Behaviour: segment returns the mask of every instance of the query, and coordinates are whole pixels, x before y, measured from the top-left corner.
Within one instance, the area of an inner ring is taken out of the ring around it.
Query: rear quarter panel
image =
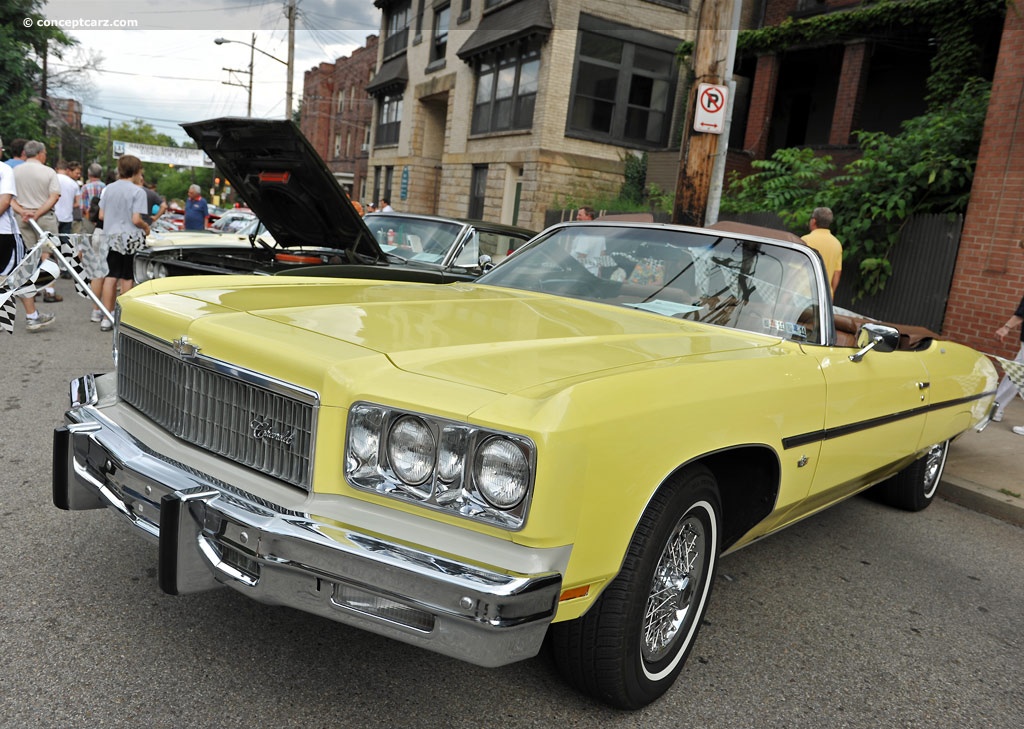
[[[929,375],[930,399],[931,404],[953,403],[949,406],[935,409],[928,414],[919,448],[924,449],[962,433],[982,420],[991,408],[998,379],[995,368],[987,357],[970,348],[948,341],[933,340],[927,350],[922,353],[922,361]],[[989,393],[981,398],[975,397],[983,393]]]

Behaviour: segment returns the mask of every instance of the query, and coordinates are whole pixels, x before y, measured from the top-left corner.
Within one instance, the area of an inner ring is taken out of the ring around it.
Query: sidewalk
[[[1024,426],[1024,400],[1016,396],[1013,402],[1006,408],[1004,421],[997,423],[990,423],[981,434],[971,429],[952,444],[948,454],[939,495],[950,501],[1020,526],[1024,526],[1024,436],[1013,433],[1011,428],[1016,425]]]

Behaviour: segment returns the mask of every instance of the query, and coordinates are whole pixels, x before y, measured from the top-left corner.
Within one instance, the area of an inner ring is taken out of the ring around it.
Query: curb
[[[1010,495],[960,477],[943,475],[939,495],[948,501],[1024,528],[1024,498]]]

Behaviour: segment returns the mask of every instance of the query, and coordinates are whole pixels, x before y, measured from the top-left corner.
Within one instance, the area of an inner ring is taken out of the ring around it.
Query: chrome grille
[[[306,490],[311,490],[314,434],[318,401],[315,393],[201,356],[182,358],[164,343],[144,341],[121,331],[117,371],[119,396],[167,431],[191,444]]]

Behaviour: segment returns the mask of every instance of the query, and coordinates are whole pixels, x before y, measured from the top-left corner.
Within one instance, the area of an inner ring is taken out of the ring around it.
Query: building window
[[[394,5],[388,13],[386,31],[386,38],[384,42],[384,59],[406,50],[408,43],[408,33],[411,10],[411,0],[402,0]]]
[[[446,56],[451,5],[435,8],[434,15],[433,36],[430,59],[431,62],[442,60]]]
[[[423,19],[425,12],[425,0],[418,0],[416,19],[414,44],[420,43],[422,39],[422,29]]]
[[[345,152],[345,157],[352,157],[352,135],[351,131],[346,133]]]
[[[334,139],[334,158],[336,159],[341,156],[341,134],[335,134]]]
[[[376,137],[376,146],[394,145],[398,143],[402,111],[402,95],[382,95],[379,100],[379,113]]]
[[[461,8],[460,13],[457,20],[458,23],[462,23],[469,19],[471,14],[471,0],[461,0]]]
[[[674,51],[662,37],[643,31],[622,32],[621,26],[612,26],[606,21],[597,25],[596,29],[587,29],[582,15],[567,130],[597,140],[653,146],[663,146],[667,139],[674,85]],[[643,40],[656,42],[659,47],[644,45]]]
[[[471,186],[469,200],[468,217],[472,219],[481,220],[484,214],[484,206],[486,198],[486,189],[488,165],[474,165],[472,169]]]
[[[381,199],[387,199],[391,204],[392,200],[392,188],[394,173],[394,166],[384,166],[384,187]]]
[[[341,114],[344,110],[345,104],[344,93],[344,89],[338,93],[337,102],[337,112]]]
[[[474,106],[471,133],[475,134],[500,131],[531,128],[537,91],[540,62],[540,48],[535,44],[524,41],[519,44],[503,48],[481,56],[476,61],[477,85]]]
[[[650,3],[669,6],[681,10],[688,10],[690,6],[690,0],[646,0]],[[823,0],[809,0],[812,2],[823,2]],[[802,1],[798,0],[798,3]]]

